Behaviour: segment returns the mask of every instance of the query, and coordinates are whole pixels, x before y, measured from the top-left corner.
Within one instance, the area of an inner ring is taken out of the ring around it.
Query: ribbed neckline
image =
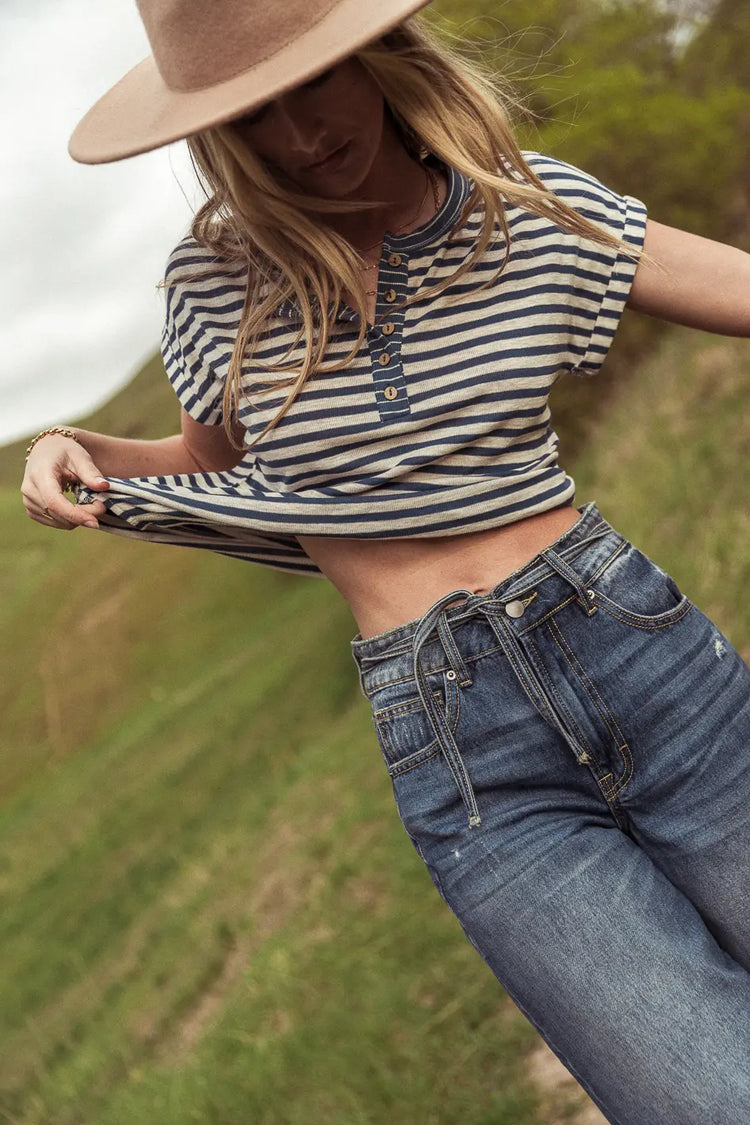
[[[387,230],[384,236],[384,246],[388,248],[396,247],[408,253],[425,247],[447,234],[456,222],[465,203],[472,191],[472,181],[462,173],[451,166],[444,165],[448,177],[448,184],[445,198],[438,210],[426,223],[412,231],[397,235]]]
[[[446,195],[438,210],[426,223],[412,231],[397,235],[386,229],[383,240],[383,254],[396,248],[407,255],[420,250],[441,239],[450,231],[457,221],[464,205],[470,196],[473,189],[473,183],[471,179],[450,165],[442,165],[446,171],[448,179]],[[294,299],[288,297],[275,310],[277,316],[295,319],[301,318],[301,310]],[[355,315],[343,301],[337,312],[337,319],[352,319]]]

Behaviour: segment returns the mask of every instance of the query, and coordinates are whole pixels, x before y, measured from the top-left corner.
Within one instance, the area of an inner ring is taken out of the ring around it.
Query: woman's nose
[[[320,154],[324,146],[325,129],[318,115],[309,107],[305,107],[298,98],[293,103],[282,97],[277,101],[276,125],[279,131],[277,135],[279,140],[283,138],[290,154],[313,159]]]

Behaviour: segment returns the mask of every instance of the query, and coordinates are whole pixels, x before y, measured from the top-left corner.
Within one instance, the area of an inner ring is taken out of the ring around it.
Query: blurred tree
[[[745,89],[750,89],[750,66],[748,62],[748,50],[750,46],[750,5],[747,0],[713,0],[710,15],[700,23],[685,50],[682,62],[685,87],[695,92],[700,92],[716,85],[731,82]]]
[[[681,61],[683,87],[695,96],[709,102],[717,97],[717,92],[733,90],[740,92],[731,120],[732,135],[728,140],[733,157],[735,171],[733,182],[725,184],[722,194],[717,197],[717,205],[726,219],[725,235],[727,240],[750,249],[750,64],[750,5],[747,0],[713,0],[709,17],[701,22],[686,47]]]
[[[588,170],[614,189],[643,199],[652,218],[716,239],[750,247],[750,72],[750,0],[435,0],[431,9],[481,61],[510,82],[527,111],[515,118],[522,147],[544,151]],[[661,323],[646,317],[629,319],[620,331],[603,376],[590,383],[568,380],[553,395],[553,405],[566,456],[586,439],[590,421],[604,406],[609,395],[664,329]]]
[[[746,62],[750,45],[750,3],[746,0],[535,0],[437,0],[436,11],[495,71],[511,80],[528,112],[517,124],[523,145],[538,148],[584,167],[618,190],[644,198],[654,218],[710,237],[742,242],[748,145],[736,143],[750,131],[750,70]]]

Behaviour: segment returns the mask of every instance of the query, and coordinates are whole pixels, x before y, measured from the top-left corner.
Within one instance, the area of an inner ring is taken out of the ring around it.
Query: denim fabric
[[[429,609],[422,619],[352,645],[403,823],[439,891],[508,993],[614,1125],[736,1125],[750,1119],[750,672],[725,635],[679,591],[674,580],[613,529],[590,503],[571,530],[484,596],[453,590]]]

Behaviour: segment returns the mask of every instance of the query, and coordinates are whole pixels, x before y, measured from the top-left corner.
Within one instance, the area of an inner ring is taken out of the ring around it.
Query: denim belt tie
[[[471,685],[471,676],[453,637],[447,617],[448,608],[460,603],[462,609],[474,610],[485,616],[526,693],[534,705],[571,746],[580,762],[586,760],[585,751],[560,721],[551,705],[546,692],[507,621],[506,607],[511,599],[507,593],[502,597],[491,595],[478,595],[467,589],[457,589],[446,594],[430,607],[415,628],[412,644],[414,677],[423,707],[430,719],[444,757],[450,769],[469,814],[469,828],[481,826],[481,818],[472,785],[454,737],[443,711],[430,690],[420,658],[425,641],[436,631],[453,675],[462,689]],[[607,534],[609,528],[600,528],[559,554],[547,548],[539,556],[549,569],[570,583],[584,612],[589,616],[596,612],[584,581],[564,558],[565,554],[579,554],[589,544]],[[532,570],[527,577],[532,580]]]

